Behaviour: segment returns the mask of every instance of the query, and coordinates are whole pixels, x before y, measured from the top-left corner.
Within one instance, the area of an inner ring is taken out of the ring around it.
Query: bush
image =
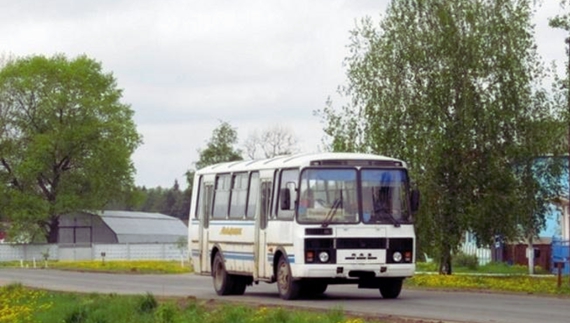
[[[464,253],[460,252],[453,257],[453,261],[452,262],[454,267],[462,267],[467,268],[472,270],[476,270],[478,268],[479,264],[478,259],[476,255],[468,255]]]
[[[176,318],[178,314],[179,311],[175,304],[174,304],[170,302],[163,304],[158,307],[155,313],[155,322],[160,323],[172,323],[176,322]]]
[[[416,265],[416,270],[422,272],[437,272],[438,270],[438,264],[435,262],[425,263],[427,262],[417,262]]]
[[[144,296],[140,296],[138,299],[138,303],[137,307],[139,312],[142,313],[148,313],[152,312],[157,308],[158,304],[157,300],[155,298],[151,293],[148,293]]]
[[[81,323],[86,322],[88,315],[88,310],[84,306],[80,306],[75,308],[70,312],[68,313],[64,319],[64,323]]]

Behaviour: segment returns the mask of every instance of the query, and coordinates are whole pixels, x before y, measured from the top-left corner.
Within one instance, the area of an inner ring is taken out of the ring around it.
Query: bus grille
[[[337,249],[386,249],[386,238],[338,238],[336,245]]]

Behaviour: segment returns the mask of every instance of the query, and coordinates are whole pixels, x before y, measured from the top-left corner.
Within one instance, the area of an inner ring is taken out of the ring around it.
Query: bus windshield
[[[361,169],[360,182],[358,182],[357,169],[344,168],[334,169],[329,168],[325,169],[310,168],[304,170],[301,175],[300,191],[297,216],[299,223],[318,223],[324,226],[336,223],[357,223],[361,221],[368,224],[382,223],[398,225],[402,223],[408,223],[410,219],[408,206],[407,183],[407,175],[404,170],[396,169]]]
[[[303,171],[301,176],[299,205],[298,210],[298,221],[302,223],[321,223],[324,225],[331,223],[354,223],[358,222],[357,173],[356,169],[318,169],[310,168]]]
[[[362,205],[362,218],[364,223],[380,223],[389,222],[395,224],[410,222],[410,215],[408,205],[409,198],[407,192],[407,174],[404,170],[394,169],[361,169]]]

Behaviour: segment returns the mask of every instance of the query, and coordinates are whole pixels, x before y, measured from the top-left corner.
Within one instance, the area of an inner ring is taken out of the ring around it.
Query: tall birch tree
[[[530,0],[465,1],[425,0],[392,1],[377,27],[371,18],[364,18],[350,34],[350,54],[346,59],[348,83],[340,91],[350,102],[338,110],[330,103],[320,112],[333,150],[364,151],[387,155],[407,160],[422,194],[422,205],[417,220],[420,249],[429,251],[439,259],[441,273],[451,273],[451,258],[466,231],[472,231],[480,244],[488,244],[497,236],[513,240],[530,226],[534,232],[544,224],[543,202],[556,193],[556,184],[543,193],[539,182],[550,180],[559,169],[547,158],[542,165],[545,173],[553,176],[540,177],[534,172],[536,156],[559,152],[551,144],[560,134],[560,111],[549,100],[541,84],[544,74],[533,36],[532,5]]]

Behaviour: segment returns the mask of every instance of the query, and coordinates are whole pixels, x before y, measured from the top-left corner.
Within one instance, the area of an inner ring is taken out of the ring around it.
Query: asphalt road
[[[404,289],[397,300],[383,300],[377,290],[359,289],[351,285],[329,286],[325,295],[317,298],[294,301],[284,301],[279,298],[276,285],[263,283],[248,287],[244,295],[219,297],[215,294],[210,277],[189,274],[177,275],[139,275],[88,273],[33,269],[0,269],[0,285],[19,282],[26,286],[65,291],[110,293],[133,294],[143,294],[149,292],[157,296],[193,296],[200,299],[219,299],[259,304],[295,306],[318,309],[342,308],[346,311],[363,314],[379,318],[391,316],[428,319],[437,321],[476,322],[490,322],[535,323],[539,322],[558,323],[570,323],[570,298],[543,297],[524,295],[439,291]]]

